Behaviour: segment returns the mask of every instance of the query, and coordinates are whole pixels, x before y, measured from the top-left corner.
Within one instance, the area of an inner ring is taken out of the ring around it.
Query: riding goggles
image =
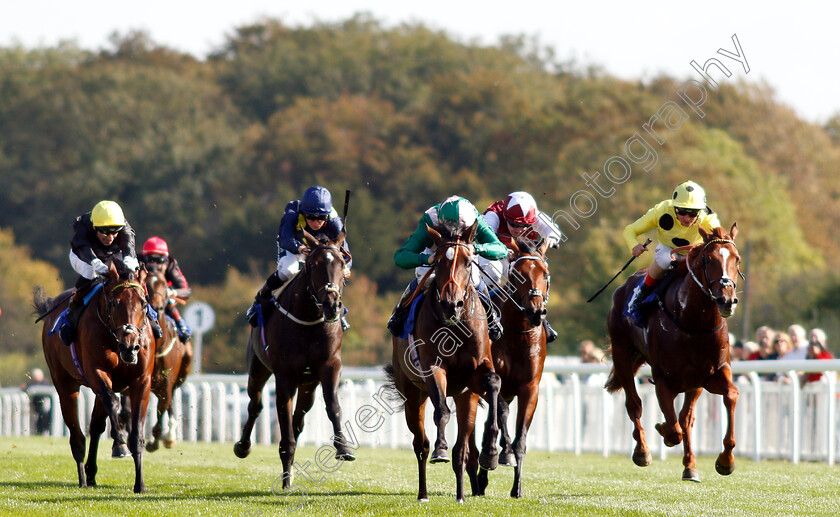
[[[699,213],[699,209],[691,209],[679,208],[675,208],[676,214],[680,216],[685,216],[696,217]]]
[[[114,227],[96,227],[96,231],[104,235],[114,235],[118,233],[123,230],[124,226],[118,226]]]

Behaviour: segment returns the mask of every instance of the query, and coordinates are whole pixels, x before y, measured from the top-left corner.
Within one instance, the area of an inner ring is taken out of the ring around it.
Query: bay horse
[[[155,341],[146,311],[145,270],[141,269],[138,276],[133,271],[120,273],[113,262],[104,282],[95,287],[89,305],[80,316],[75,343],[68,346],[63,343],[57,333],[49,334],[61,311],[67,304],[68,295],[57,298],[65,300],[56,307],[52,306],[56,299],[48,298],[42,288],[35,288],[34,303],[37,312],[42,316],[52,311],[44,320],[42,335],[43,348],[52,379],[59,396],[63,418],[69,430],[71,451],[76,462],[80,487],[95,486],[97,450],[107,419],[110,423],[114,443],[112,452],[115,457],[126,455],[125,433],[121,431],[119,421],[120,401],[117,393],[126,391],[131,401],[131,430],[128,436],[128,448],[134,460],[135,470],[134,493],[145,493],[142,463],[144,444],[143,430],[149,398],[155,348]],[[90,422],[90,445],[87,462],[83,465],[85,453],[85,436],[78,419],[78,398],[81,384],[87,386],[97,395]]]
[[[644,362],[650,364],[657,398],[665,421],[654,426],[668,447],[683,443],[683,480],[700,481],[691,444],[691,431],[695,418],[694,406],[703,389],[723,396],[728,422],[723,442],[724,449],[717,458],[715,468],[720,475],[730,475],[734,469],[734,414],[739,392],[732,382],[727,321],[737,306],[736,290],[740,258],[734,242],[738,232],[737,224],[733,224],[728,235],[722,228],[715,228],[710,234],[700,227],[703,243],[688,247],[686,258],[678,266],[674,279],[661,295],[661,304],[650,313],[645,329],[638,328],[622,313],[635,287],[644,274],[644,269],[636,273],[614,292],[608,320],[613,366],[605,387],[612,394],[624,388],[626,396],[626,410],[634,425],[633,436],[636,442],[632,458],[636,466],[650,465],[651,457],[641,423],[641,400],[636,390],[634,376]],[[686,394],[678,421],[674,407],[674,399],[678,393]]]
[[[498,435],[498,397],[501,381],[494,369],[485,314],[472,281],[473,242],[477,228],[477,222],[460,235],[448,235],[443,228],[426,228],[435,245],[433,284],[417,308],[413,337],[409,339],[393,338],[393,362],[385,368],[392,385],[403,397],[406,422],[414,437],[413,446],[419,469],[418,501],[427,501],[426,462],[430,457],[431,464],[449,462],[445,432],[451,413],[446,401],[447,396],[454,396],[458,426],[456,442],[453,449],[453,468],[456,478],[456,501],[464,502],[464,472],[468,473],[474,495],[478,494],[477,472],[479,464],[490,471],[498,465],[496,442]],[[480,395],[489,403],[481,455],[468,445],[474,431],[476,411]],[[433,452],[429,458],[430,444],[424,429],[425,405],[427,398],[432,402],[437,435]]]
[[[151,390],[158,399],[157,410],[157,420],[152,430],[152,435],[146,445],[146,451],[153,452],[159,449],[161,439],[163,420],[168,416],[168,431],[162,442],[166,448],[171,448],[176,440],[177,421],[172,408],[172,397],[175,390],[183,384],[190,371],[193,353],[191,341],[182,344],[173,321],[165,315],[165,309],[169,301],[166,278],[162,271],[154,271],[146,275],[146,287],[149,303],[156,313],[163,333],[161,348],[155,355],[151,386]]]
[[[511,244],[514,254],[511,258],[507,286],[493,296],[493,302],[500,306],[502,326],[505,330],[502,338],[492,344],[492,354],[495,370],[501,379],[498,417],[501,439],[500,464],[516,467],[510,497],[522,498],[522,476],[526,447],[526,439],[538,401],[539,387],[547,351],[546,346],[547,339],[543,324],[545,318],[550,276],[545,254],[547,242],[534,251],[528,243],[520,245],[514,240]],[[516,397],[518,401],[515,429],[515,438],[512,442],[507,427],[510,402]],[[479,495],[483,495],[488,482],[487,471],[482,468],[479,472]]]
[[[333,243],[325,239],[318,241],[304,230],[304,241],[310,249],[299,274],[285,283],[275,303],[276,308],[267,315],[263,325],[252,329],[247,346],[247,356],[249,372],[247,391],[249,396],[248,417],[243,427],[241,437],[234,447],[234,454],[243,459],[250,453],[252,428],[263,406],[261,398],[263,386],[274,373],[276,392],[276,405],[281,436],[279,450],[283,468],[283,489],[291,488],[296,442],[304,427],[304,416],[313,406],[316,387],[321,384],[328,417],[333,426],[333,445],[338,462],[356,460],[341,428],[341,411],[338,396],[341,367],[341,348],[343,333],[340,322],[343,306],[341,299],[345,282],[344,272],[350,252],[341,249],[346,234],[342,232]],[[298,403],[293,407],[296,391]]]

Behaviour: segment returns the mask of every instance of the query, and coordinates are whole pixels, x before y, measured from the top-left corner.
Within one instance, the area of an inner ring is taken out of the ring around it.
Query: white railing
[[[840,360],[804,361],[748,361],[733,364],[740,396],[736,409],[736,454],[758,460],[762,458],[819,461],[834,464],[837,458],[838,434],[840,424],[836,376],[840,368]],[[632,425],[624,410],[624,394],[611,395],[602,388],[610,365],[593,364],[547,365],[540,387],[540,397],[527,441],[528,449],[608,454],[628,454],[633,450]],[[173,405],[178,423],[176,433],[179,440],[230,443],[238,441],[247,413],[247,375],[204,375],[191,377],[175,394]],[[383,395],[384,375],[380,368],[343,368],[340,395],[343,426],[350,442],[372,447],[410,447],[412,438],[397,404]],[[722,398],[705,392],[698,400],[692,442],[696,454],[714,455],[720,452],[726,421]],[[34,411],[30,410],[29,395],[17,389],[0,389],[0,436],[23,436],[34,434]],[[652,452],[662,458],[669,454],[682,454],[681,448],[666,448],[652,427],[662,419],[652,384],[640,380],[636,385],[643,403],[643,419]],[[325,412],[323,398],[318,387],[314,408],[309,413],[298,445],[331,444],[332,428]],[[280,437],[271,379],[263,390],[264,409],[255,426],[251,441],[263,444],[277,443]],[[31,386],[29,394],[44,393],[51,397],[50,435],[68,435],[60,414],[57,394],[51,386]],[[84,387],[79,398],[80,421],[86,429],[94,400],[92,392]],[[797,372],[824,372],[822,380],[800,387]],[[147,416],[147,436],[156,420],[156,398],[152,395]],[[426,430],[431,436],[435,431],[431,411],[426,411]],[[447,430],[449,442],[454,444],[456,423],[453,418]],[[513,403],[508,427],[513,431],[516,407]],[[778,380],[762,380],[760,374],[777,374]],[[478,423],[483,423],[487,411],[479,407]],[[640,370],[641,379],[650,373],[647,365]],[[677,409],[682,402],[681,395],[676,399]]]

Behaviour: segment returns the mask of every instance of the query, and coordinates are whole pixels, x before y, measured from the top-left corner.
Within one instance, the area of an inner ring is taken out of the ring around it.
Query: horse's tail
[[[43,286],[39,285],[33,288],[33,307],[35,315],[42,316],[48,311],[52,303],[53,299],[48,297]]]
[[[383,386],[383,392],[384,397],[389,403],[389,407],[399,411],[404,408],[405,397],[400,393],[396,385],[396,375],[394,367],[392,363],[388,363],[383,368],[386,375],[386,381]],[[391,404],[392,402],[397,405]]]
[[[604,387],[610,393],[615,393],[621,390],[622,386],[620,382],[617,377],[616,371],[614,363]],[[612,356],[612,343],[610,344],[607,351],[608,355]]]

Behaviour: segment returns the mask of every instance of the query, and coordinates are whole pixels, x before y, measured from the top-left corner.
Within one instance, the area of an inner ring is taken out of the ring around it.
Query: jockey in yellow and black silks
[[[654,252],[654,261],[650,266],[641,288],[632,297],[629,303],[630,311],[649,295],[657,281],[662,278],[672,262],[671,251],[676,248],[704,242],[698,228],[702,226],[708,233],[721,225],[717,215],[707,206],[705,191],[694,181],[686,181],[675,188],[672,198],[659,203],[634,222],[626,226],[623,232],[623,238],[635,258],[648,250],[638,242],[638,236],[656,228],[658,244]]]

